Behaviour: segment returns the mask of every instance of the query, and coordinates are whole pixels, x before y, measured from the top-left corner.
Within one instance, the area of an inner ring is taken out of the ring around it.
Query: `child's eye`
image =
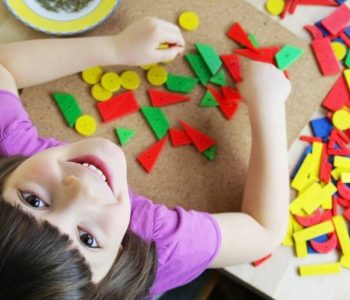
[[[100,248],[97,241],[96,240],[91,234],[81,229],[78,229],[79,233],[80,240],[81,240],[84,244],[85,245],[90,248]]]
[[[37,196],[36,195],[24,192],[20,192],[21,197],[23,201],[24,201],[29,205],[36,208],[40,209],[48,207],[50,205],[48,205],[42,200]]]

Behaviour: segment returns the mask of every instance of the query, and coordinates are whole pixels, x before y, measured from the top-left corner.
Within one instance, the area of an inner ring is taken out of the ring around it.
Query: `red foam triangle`
[[[240,59],[238,55],[234,54],[229,54],[225,55],[222,55],[220,56],[225,66],[229,72],[232,78],[235,82],[238,82],[242,80],[241,68],[240,63]]]
[[[156,107],[164,106],[173,104],[190,100],[191,99],[187,96],[182,94],[170,92],[168,91],[153,89],[149,89],[148,92],[151,99],[152,105]]]
[[[276,53],[280,50],[280,47],[274,46],[272,47],[264,48],[260,48],[253,51],[249,49],[235,49],[235,53],[246,57],[253,60],[258,61],[274,64],[275,64],[275,57]]]
[[[139,110],[139,106],[134,95],[132,91],[128,91],[121,94],[115,95],[109,100],[102,102],[97,103],[97,107],[100,114],[104,122],[112,121],[113,120],[124,116],[131,113],[135,112]]]
[[[346,82],[343,76],[341,74],[331,89],[328,93],[322,104],[324,107],[332,111],[335,111],[343,107],[346,103],[350,101],[350,93]]]
[[[205,151],[216,143],[213,139],[196,129],[192,127],[186,123],[180,120],[179,121],[180,123],[185,130],[188,135],[198,150],[201,152]]]
[[[224,114],[225,118],[229,120],[232,119],[232,118],[238,107],[238,105],[237,101],[233,101],[228,99],[222,94],[214,88],[208,85],[207,87],[215,99],[219,104],[219,107],[223,114]]]
[[[248,36],[241,26],[237,21],[236,23],[234,23],[227,33],[227,36],[236,42],[250,49],[254,50],[256,49],[250,40]]]
[[[169,129],[169,132],[171,140],[173,146],[176,147],[187,145],[192,143],[192,141],[186,132],[182,130],[174,128],[170,128],[172,129]]]
[[[152,145],[137,156],[137,159],[146,171],[149,173],[151,172],[165,144],[168,139],[166,135],[165,137],[154,144]]]

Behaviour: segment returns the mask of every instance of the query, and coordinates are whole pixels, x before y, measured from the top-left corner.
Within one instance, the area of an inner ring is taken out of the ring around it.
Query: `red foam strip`
[[[328,38],[324,38],[320,39],[317,39],[312,41],[311,46],[313,50],[314,54],[316,58],[322,74],[326,76],[338,74],[342,69],[340,64],[337,60],[331,45],[330,39]]]

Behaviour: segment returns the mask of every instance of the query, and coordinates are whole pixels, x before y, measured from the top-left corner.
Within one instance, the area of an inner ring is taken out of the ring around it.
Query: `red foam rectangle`
[[[322,24],[328,31],[334,35],[335,34],[336,34],[346,27],[347,23],[348,25],[350,21],[350,9],[344,4],[343,4],[324,19],[321,22]]]
[[[337,60],[331,45],[330,39],[326,37],[327,38],[313,40],[311,44],[314,54],[316,58],[322,74],[326,76],[338,74],[342,69],[341,66]]]
[[[350,99],[350,95],[349,90],[347,86],[347,84],[343,76],[341,74],[325,98],[322,104],[324,107],[332,111],[335,111],[339,109],[345,105]]]

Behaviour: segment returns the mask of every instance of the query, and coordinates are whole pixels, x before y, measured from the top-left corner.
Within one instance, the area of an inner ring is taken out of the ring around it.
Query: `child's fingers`
[[[182,47],[177,47],[176,46],[166,49],[164,49],[156,50],[157,57],[159,61],[166,61],[175,59],[177,56],[182,54],[184,50]]]
[[[181,33],[181,32],[176,31],[163,28],[159,37],[160,40],[160,44],[164,43],[172,45],[176,45],[182,47],[186,46],[185,45],[185,41]]]

